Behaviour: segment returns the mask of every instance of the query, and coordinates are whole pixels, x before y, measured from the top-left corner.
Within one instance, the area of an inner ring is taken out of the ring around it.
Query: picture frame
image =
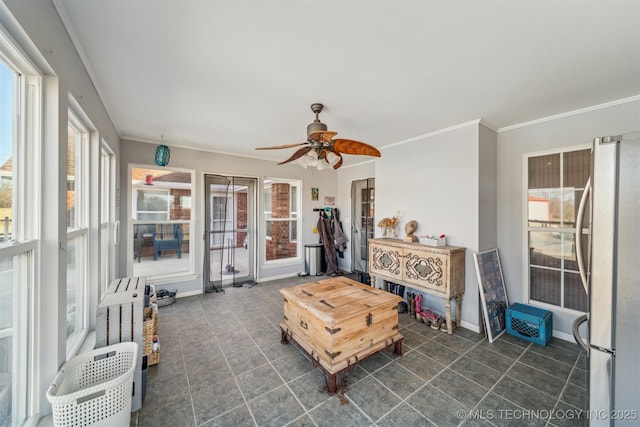
[[[482,305],[483,317],[485,329],[489,342],[492,343],[500,336],[506,332],[506,311],[509,306],[506,291],[502,269],[497,248],[482,251],[474,254],[474,262],[476,270]]]
[[[331,196],[325,196],[324,199],[324,205],[334,207],[335,205],[335,197]]]
[[[319,199],[319,189],[315,187],[312,187],[311,190],[311,200],[314,201],[318,201]]]

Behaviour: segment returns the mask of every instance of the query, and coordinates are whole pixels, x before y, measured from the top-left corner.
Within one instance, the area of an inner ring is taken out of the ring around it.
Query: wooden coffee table
[[[322,368],[325,374],[329,394],[335,394],[337,390],[336,377],[346,370],[354,368],[359,362],[383,349],[388,349],[398,356],[402,355],[402,343],[403,337],[398,330],[398,320],[397,303],[402,301],[402,297],[360,283],[345,277],[338,277],[280,289],[284,299],[284,319],[281,325],[281,343],[286,344],[292,339],[309,355],[313,362]]]

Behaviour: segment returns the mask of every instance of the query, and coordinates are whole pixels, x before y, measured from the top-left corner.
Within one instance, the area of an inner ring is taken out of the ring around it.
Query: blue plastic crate
[[[506,319],[507,333],[522,339],[541,345],[546,345],[552,337],[553,324],[552,319],[552,314],[550,311],[530,306],[523,304],[517,303],[506,310]]]

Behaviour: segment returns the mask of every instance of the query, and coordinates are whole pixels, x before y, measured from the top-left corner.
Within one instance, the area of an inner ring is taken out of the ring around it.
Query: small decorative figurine
[[[414,220],[410,220],[405,226],[406,237],[403,240],[406,242],[416,242],[419,240],[418,239],[414,234],[417,229],[417,222]]]

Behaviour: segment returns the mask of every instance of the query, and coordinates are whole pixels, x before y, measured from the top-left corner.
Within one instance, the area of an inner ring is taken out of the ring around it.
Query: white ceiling
[[[317,101],[326,105],[320,119],[342,138],[355,139],[380,147],[478,119],[495,130],[517,124],[630,97],[640,95],[640,1],[374,1],[264,0],[260,1],[174,0],[153,1],[86,0],[53,0],[56,5],[122,138],[158,143],[162,134],[169,145],[282,160],[295,150],[255,151],[255,147],[303,142],[306,138],[306,126],[314,117],[309,105]],[[364,159],[346,155],[345,164]]]

